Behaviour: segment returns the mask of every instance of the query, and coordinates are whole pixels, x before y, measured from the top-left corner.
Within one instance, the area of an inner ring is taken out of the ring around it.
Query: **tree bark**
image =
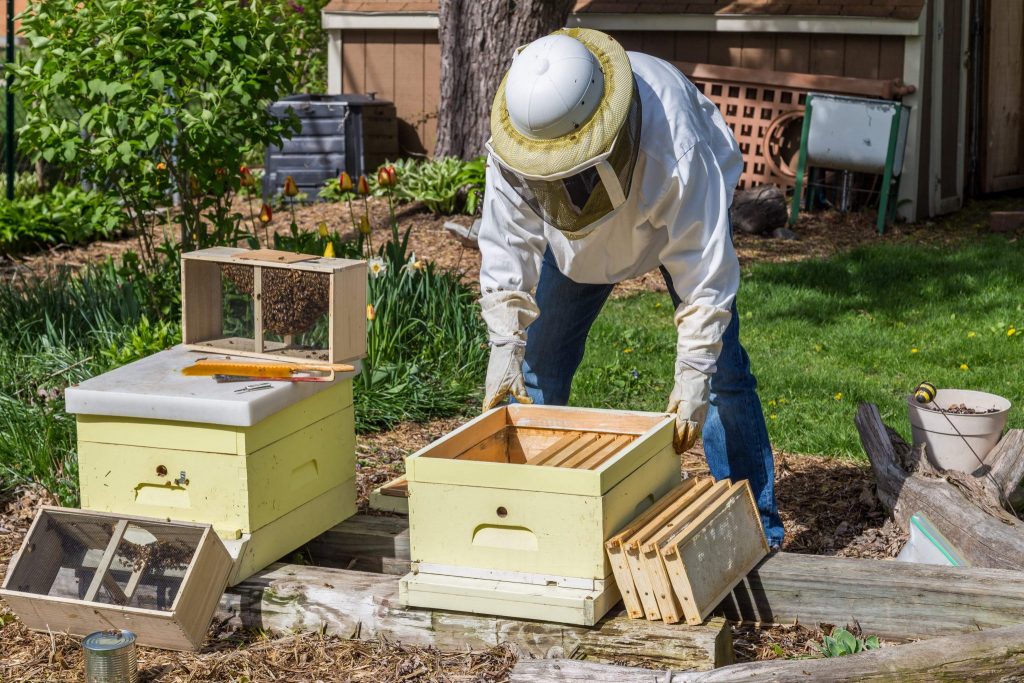
[[[862,443],[874,471],[879,499],[903,530],[908,531],[910,516],[922,512],[973,566],[1006,569],[1020,569],[1024,560],[1024,524],[1002,508],[985,487],[985,480],[950,471],[936,473],[929,468],[925,459],[915,452],[894,432],[885,426],[874,404],[861,404],[855,419]],[[1009,486],[1005,481],[1016,474],[1016,467],[1006,467],[994,462],[1003,483],[997,486],[1000,490]],[[1019,450],[1012,457],[1005,447],[998,458],[1019,457]]]
[[[559,682],[614,683],[710,683],[751,681],[781,683],[819,681],[844,682],[877,681],[1020,681],[1024,665],[1024,624],[999,629],[945,637],[834,658],[754,662],[729,666],[706,672],[664,672],[567,660],[519,661],[511,673],[510,683],[554,683]]]
[[[439,34],[441,57],[441,87],[435,155],[468,158],[481,154],[489,134],[489,120],[491,104],[499,83],[510,63],[515,49],[564,26],[574,0],[439,0],[440,27]]]

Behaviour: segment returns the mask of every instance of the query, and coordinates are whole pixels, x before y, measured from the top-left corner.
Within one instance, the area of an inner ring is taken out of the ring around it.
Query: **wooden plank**
[[[544,466],[557,467],[561,467],[578,453],[582,452],[587,453],[592,448],[598,447],[602,444],[602,440],[605,435],[597,433],[585,433],[568,447],[556,453],[545,462],[537,463]]]
[[[1024,571],[946,567],[903,562],[781,553],[772,554],[763,560],[722,602],[716,612],[731,620],[748,622],[861,625],[865,632],[896,640],[928,638],[1024,623]],[[403,518],[388,518],[357,515],[328,531],[312,543],[322,543],[320,552],[312,556],[317,563],[329,562],[336,557],[343,568],[347,559],[361,552],[367,558],[374,556],[379,567],[382,558],[396,558],[399,573],[408,571],[407,521]],[[687,479],[681,485],[691,489],[695,480]],[[630,524],[622,533],[632,532]]]
[[[83,600],[87,602],[94,602],[100,587],[106,578],[111,564],[128,524],[128,519],[119,519],[114,527],[112,534],[85,594]],[[114,600],[124,597],[123,593],[119,596],[113,594]]]
[[[1024,667],[1024,626],[1013,627],[888,647],[839,658],[764,661],[743,663],[705,672],[666,672],[564,659],[535,660],[519,659],[511,674],[510,683],[556,683],[573,681],[591,683],[726,683],[768,681],[779,683],[801,683],[820,680],[841,683],[859,683],[863,681],[971,681],[976,683],[1017,680]]]
[[[694,528],[712,508],[712,504],[726,495],[732,485],[728,479],[716,482],[699,497],[684,504],[682,502],[674,509],[675,515],[663,522],[661,526],[652,530],[639,544],[643,551],[654,550],[665,546]]]
[[[577,465],[584,469],[596,470],[610,460],[615,457],[632,443],[632,439],[625,435],[618,435],[607,444],[605,448],[594,453],[589,457]]]
[[[421,449],[411,456],[409,466],[415,467],[414,459],[421,458],[442,458],[451,459],[478,443],[490,435],[503,429],[507,423],[507,407],[502,406],[493,409],[456,429]],[[415,480],[411,472],[406,472],[410,479]]]
[[[264,248],[262,249],[257,249],[237,254],[233,257],[235,260],[252,261],[287,264],[292,264],[312,260],[319,257],[313,255],[296,253],[273,249]]]
[[[810,55],[810,71],[815,74],[823,75],[844,76],[845,43],[843,35],[819,34],[812,34],[811,38]]]
[[[728,662],[725,645],[731,645],[725,620],[714,620],[697,627],[669,627],[661,623],[630,620],[622,613],[611,613],[593,629],[523,620],[399,607],[399,583],[391,576],[278,563],[230,589],[221,600],[215,616],[236,625],[282,633],[323,630],[330,634],[371,640],[382,638],[411,645],[435,647],[444,650],[486,649],[505,642],[514,644],[525,657],[563,656],[571,653],[601,662],[623,657],[641,658],[669,668],[706,670]]]
[[[261,354],[265,353],[265,334],[263,320],[263,296],[262,277],[263,269],[258,266],[254,266],[252,276],[253,328],[253,349],[254,353]],[[330,310],[334,310],[333,303]]]
[[[714,32],[708,36],[708,64],[729,67],[741,67],[742,37],[741,33],[727,32]]]
[[[440,68],[441,60],[438,33],[424,31],[424,56],[423,69],[424,91],[424,102],[423,106],[425,121],[422,127],[421,138],[427,154],[432,154],[436,143],[437,131],[437,115],[440,99]]]
[[[808,73],[810,69],[810,35],[792,34],[781,34],[777,36],[775,52],[775,70],[786,72]],[[900,52],[902,56],[902,47]]]
[[[364,261],[331,275],[330,290],[330,329],[329,338],[330,362],[338,363],[366,356],[366,322],[365,308],[367,296],[367,265]]]
[[[381,494],[386,496],[407,498],[409,493],[408,490],[408,482],[404,476],[396,479],[381,487],[380,488]]]
[[[342,93],[365,93],[365,64],[366,60],[365,45],[365,30],[347,30],[342,33]]]
[[[186,258],[183,255],[181,264],[182,274],[182,340],[186,345],[222,336],[222,284],[219,264]]]
[[[673,32],[659,31],[643,31],[643,50],[645,54],[651,55],[667,61],[671,61],[675,59],[675,36]]]
[[[510,423],[518,427],[569,429],[576,431],[588,431],[642,435],[660,426],[667,417],[664,413],[643,412],[558,406],[513,404],[507,407]]]
[[[456,455],[453,459],[467,461],[509,463],[507,441],[509,428],[506,427],[486,437],[476,444]]]
[[[775,70],[775,49],[776,39],[775,35],[767,33],[745,33],[742,38],[742,46],[740,52],[740,66],[745,68],[769,70]]]
[[[210,625],[212,614],[222,595],[234,564],[232,559],[212,528],[206,528],[186,572],[172,608],[176,622],[193,647],[197,649],[202,645]]]
[[[366,30],[366,61],[365,68],[366,78],[364,86],[366,93],[376,93],[377,99],[393,100],[395,95],[394,52],[394,30]]]
[[[904,66],[905,40],[902,36],[879,36],[879,66],[877,78],[885,80],[896,79],[902,79],[904,74],[903,64]]]
[[[985,85],[985,97],[982,130],[984,135],[982,192],[995,192],[1024,186],[1024,98],[1024,79],[1020,76],[1024,70],[1024,4],[1016,0],[988,0],[984,35]]]
[[[403,154],[424,154],[425,150],[420,137],[424,108],[424,91],[425,87],[423,70],[424,52],[424,33],[419,31],[395,31],[394,50],[395,87],[393,100],[399,116],[398,135],[400,148]]]
[[[674,32],[675,40],[675,54],[673,62],[705,63],[709,61],[708,52],[709,32],[680,32]]]
[[[667,624],[677,624],[683,619],[683,612],[680,601],[675,592],[662,557],[655,549],[648,552],[641,550],[640,557],[640,563],[648,580],[658,606],[662,621]]]
[[[880,40],[878,36],[862,35],[847,35],[845,40],[843,76],[847,77],[871,79],[878,79],[880,70],[879,58],[880,48]]]
[[[691,530],[686,531],[668,547],[659,548],[658,555],[662,557],[675,593],[680,600],[688,623],[700,623],[732,590],[735,585],[768,554],[769,550],[757,509],[748,482],[742,481],[733,485],[726,496],[716,501],[707,512],[691,524]]]
[[[749,69],[735,67],[690,63],[680,63],[676,65],[692,80],[711,80],[768,85],[805,90],[823,91],[890,99],[901,94],[901,86],[890,80],[881,80],[849,78],[838,75],[811,74]]]

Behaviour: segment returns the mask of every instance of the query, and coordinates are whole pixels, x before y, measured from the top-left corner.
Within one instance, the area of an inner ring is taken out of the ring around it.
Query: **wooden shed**
[[[966,194],[1024,188],[1024,135],[1022,131],[1024,3],[1019,0],[637,0],[619,2],[578,0],[567,25],[594,28],[611,33],[629,49],[649,53],[684,67],[726,67],[807,75],[900,81],[915,88],[901,99],[912,108],[899,200],[900,214],[911,220],[959,209]],[[440,69],[437,2],[392,0],[332,0],[323,11],[323,25],[329,36],[328,92],[373,92],[397,104],[401,144],[407,153],[431,153],[436,132]]]

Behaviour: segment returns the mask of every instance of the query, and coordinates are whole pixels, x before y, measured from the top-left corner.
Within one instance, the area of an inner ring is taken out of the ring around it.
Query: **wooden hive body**
[[[39,511],[17,555],[13,558],[0,594],[30,629],[47,632],[65,632],[78,636],[115,627],[135,632],[139,645],[178,650],[196,650],[202,643],[232,567],[229,554],[208,525],[173,522],[129,515],[108,514],[45,506]]]
[[[266,249],[253,251],[227,247],[215,247],[182,254],[182,340],[188,348],[201,351],[217,351],[233,355],[273,360],[331,364],[362,358],[366,353],[366,295],[367,267],[365,262],[346,259],[325,258]],[[299,308],[305,296],[320,299],[316,303],[327,318],[327,348],[317,348],[297,342],[298,335],[279,329],[280,340],[267,339],[273,327],[270,323]],[[253,328],[252,337],[230,336],[225,331],[224,290],[225,273],[245,275],[252,306]],[[317,287],[303,285],[302,277],[308,279]],[[285,282],[285,276],[299,279],[292,282]],[[264,305],[268,303],[274,308],[265,310]],[[273,306],[275,299],[281,305]]]
[[[351,377],[339,380],[248,425],[201,422],[194,418],[172,420],[77,412],[79,477],[82,509],[147,516],[210,524],[237,561],[229,582],[235,584],[356,512],[354,412]],[[210,378],[187,378],[179,381],[202,387],[214,386]],[[75,411],[82,400],[69,389],[69,411]],[[273,391],[301,391],[298,387],[280,386]],[[88,394],[89,382],[74,391]],[[195,356],[186,352],[173,350],[162,353]]]
[[[661,414],[540,406],[515,405],[494,409],[406,459],[409,494],[410,548],[416,571],[403,582],[404,595],[411,605],[456,609],[590,625],[618,600],[603,547],[604,540],[680,481],[679,460],[672,446],[672,417]],[[495,584],[508,593],[497,599]]]

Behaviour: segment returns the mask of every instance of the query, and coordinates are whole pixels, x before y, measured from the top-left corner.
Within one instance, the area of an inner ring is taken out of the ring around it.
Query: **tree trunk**
[[[988,477],[982,478],[951,471],[936,473],[928,465],[926,459],[912,449],[894,432],[883,424],[877,406],[861,403],[855,420],[863,446],[875,474],[878,497],[901,529],[908,531],[910,516],[922,512],[930,521],[973,566],[1006,569],[1020,569],[1024,555],[1024,524],[1001,507],[993,492],[1010,490],[1017,482],[1010,483],[1020,472],[1016,466],[1002,463],[1007,458],[1019,458],[1022,444],[1018,435],[1009,436],[997,447],[990,464],[994,481],[986,488]]]
[[[564,26],[574,2],[569,0],[439,0],[441,67],[441,86],[438,127],[435,155],[468,158],[481,154],[489,134],[489,120],[491,104],[499,83],[510,63],[515,49]]]

